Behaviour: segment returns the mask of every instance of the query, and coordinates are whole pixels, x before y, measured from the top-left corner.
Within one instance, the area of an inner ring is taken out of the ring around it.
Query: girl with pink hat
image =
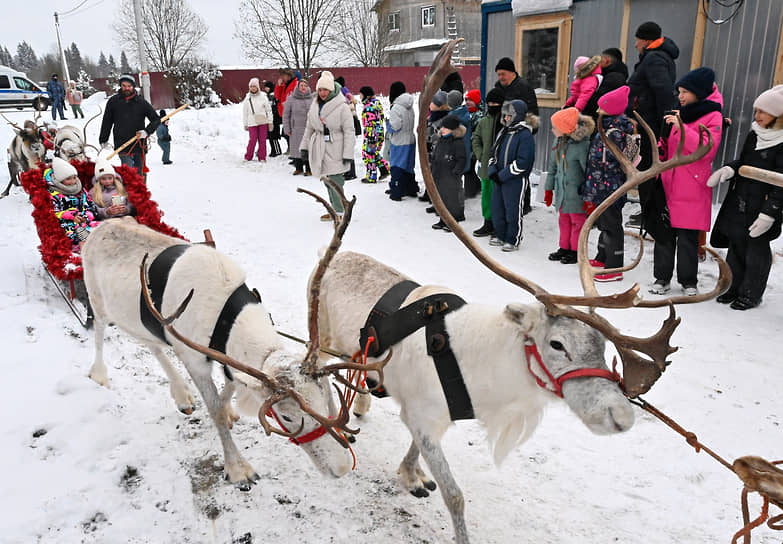
[[[574,66],[575,78],[570,87],[570,95],[565,104],[566,107],[574,107],[581,113],[600,84],[602,78],[600,65],[601,59],[601,55],[596,55],[592,57],[581,56],[576,59]]]

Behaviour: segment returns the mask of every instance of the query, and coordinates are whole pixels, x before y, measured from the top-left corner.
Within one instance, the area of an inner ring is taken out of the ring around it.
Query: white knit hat
[[[95,164],[95,178],[98,179],[104,175],[108,174],[115,175],[115,171],[113,167],[109,162],[109,161],[102,157],[97,157]]]
[[[255,77],[254,77],[250,79],[248,84],[248,88],[255,85],[256,87],[260,89],[259,79]]]
[[[771,89],[767,90],[760,94],[754,102],[753,107],[775,117],[779,117],[783,115],[783,85],[777,85]]]
[[[328,71],[323,71],[320,77],[317,82],[316,89],[327,89],[331,91],[334,90],[335,83],[333,74]]]
[[[52,162],[53,176],[55,180],[60,181],[72,176],[78,176],[78,173],[75,167],[68,162],[58,157],[55,157]]]

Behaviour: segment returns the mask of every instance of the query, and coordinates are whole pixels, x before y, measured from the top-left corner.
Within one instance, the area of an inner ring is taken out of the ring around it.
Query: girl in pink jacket
[[[601,56],[597,55],[590,58],[583,56],[578,57],[574,64],[575,80],[571,83],[570,90],[570,95],[565,104],[565,107],[575,107],[581,113],[598,87],[602,78],[599,64],[601,60]]]
[[[691,154],[699,145],[699,124],[703,125],[711,132],[714,145],[704,157],[694,163],[665,171],[661,175],[668,217],[658,217],[658,221],[670,223],[656,230],[654,253],[654,270],[655,282],[650,289],[650,293],[661,294],[669,291],[674,268],[676,251],[677,279],[687,296],[697,295],[697,281],[699,232],[710,230],[712,189],[707,183],[712,171],[711,165],[720,145],[723,119],[722,113],[723,99],[715,84],[715,74],[710,68],[700,67],[688,73],[676,83],[681,108],[663,117],[670,131],[667,137],[665,129],[660,142],[663,159],[667,160],[674,155],[681,137],[677,117],[682,120],[685,140],[683,155]]]

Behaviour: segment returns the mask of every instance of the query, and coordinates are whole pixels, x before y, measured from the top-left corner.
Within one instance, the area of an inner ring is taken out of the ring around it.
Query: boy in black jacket
[[[463,138],[467,132],[456,115],[447,115],[441,125],[439,137],[431,154],[430,163],[433,177],[440,196],[449,212],[458,221],[464,221],[464,204],[460,203],[459,194],[462,187],[462,176],[467,160],[466,152]],[[432,225],[432,229],[441,229],[450,233],[450,229],[440,220]]]

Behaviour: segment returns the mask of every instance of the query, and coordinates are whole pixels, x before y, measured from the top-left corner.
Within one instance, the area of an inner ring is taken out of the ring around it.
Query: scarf
[[[687,124],[691,123],[710,113],[717,111],[720,112],[722,108],[719,103],[709,100],[700,100],[700,101],[680,107],[680,116],[683,122]]]
[[[757,140],[755,150],[761,150],[773,147],[783,143],[783,130],[779,129],[762,128],[755,120],[750,127],[757,134]]]

